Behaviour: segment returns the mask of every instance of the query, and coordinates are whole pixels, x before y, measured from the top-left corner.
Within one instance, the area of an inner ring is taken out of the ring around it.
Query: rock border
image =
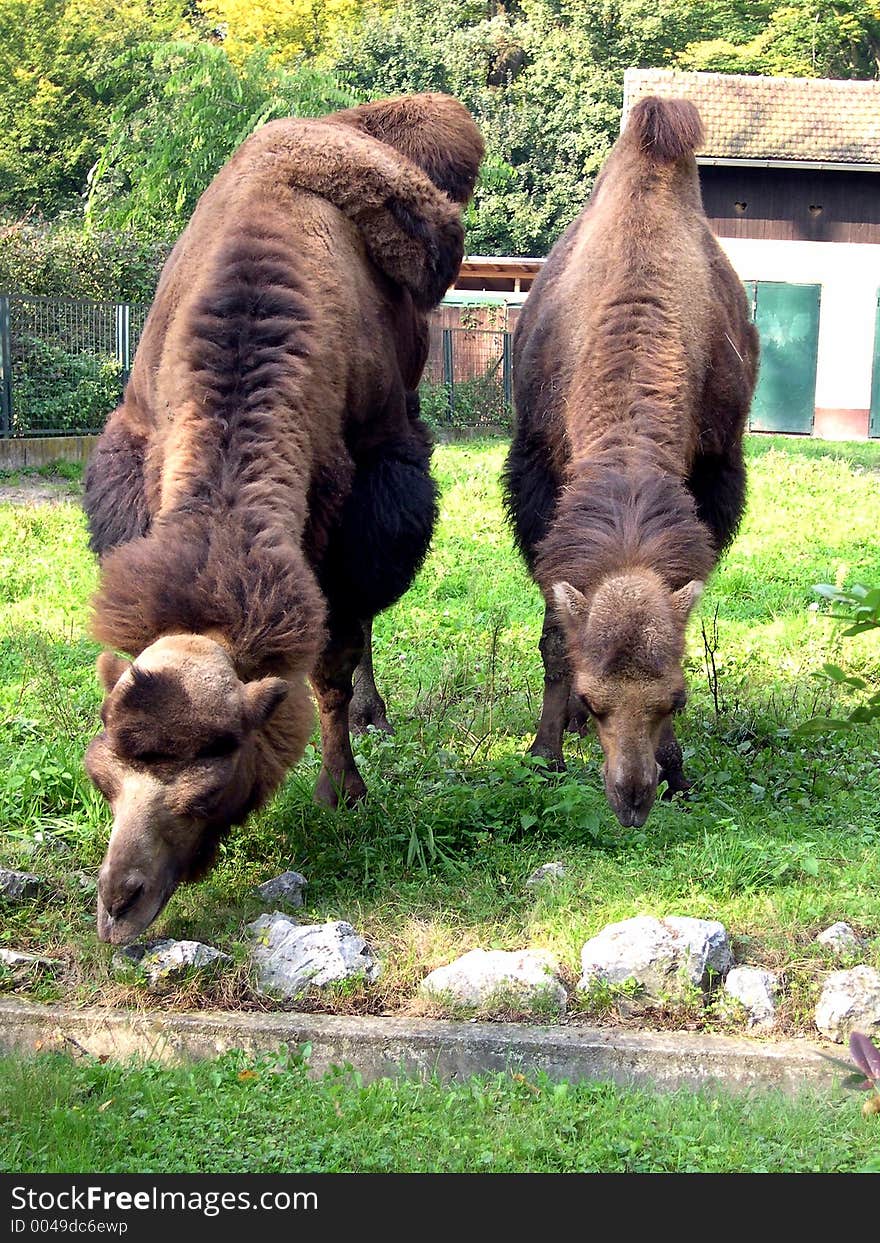
[[[457,1022],[451,1020],[347,1016],[286,1012],[152,1012],[59,1006],[0,999],[0,1051],[25,1054],[54,1049],[121,1060],[137,1056],[177,1064],[214,1057],[236,1048],[255,1055],[284,1045],[311,1044],[310,1072],[318,1076],[331,1067],[349,1063],[368,1081],[383,1077],[438,1075],[443,1081],[502,1071],[545,1072],[553,1081],[606,1080],[622,1085],[660,1090],[722,1088],[732,1092],[775,1089],[791,1096],[806,1088],[834,1091],[844,1076],[822,1056],[824,1050],[839,1058],[840,1047],[806,1041],[766,1041],[691,1033],[569,1026]]]

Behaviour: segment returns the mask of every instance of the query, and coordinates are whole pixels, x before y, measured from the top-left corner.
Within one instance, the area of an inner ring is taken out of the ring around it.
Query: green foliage
[[[118,62],[124,50],[148,38],[161,39],[186,26],[186,0],[121,0],[113,5],[106,0],[0,0],[0,207],[19,214],[36,208],[47,215],[80,200],[88,172],[97,157],[115,100],[131,91],[134,65]]]
[[[0,292],[5,292],[101,301],[123,301],[146,304],[152,300],[159,274],[169,251],[169,244],[149,234],[136,234],[132,230],[84,229],[81,220],[68,214],[51,224],[22,222],[0,228]]]
[[[870,588],[857,583],[846,589],[826,583],[815,586],[816,594],[840,608],[832,617],[850,623],[842,633],[844,637],[851,637],[880,628],[880,587]],[[880,689],[867,696],[843,717],[836,718],[817,716],[801,724],[797,732],[801,735],[851,729],[856,726],[862,726],[880,719]],[[869,684],[866,679],[856,675],[848,675],[838,665],[825,662],[819,676],[839,687],[847,687],[859,691],[867,691]]]
[[[384,1078],[368,1084],[349,1066],[335,1067],[319,1076],[308,1075],[308,1051],[284,1049],[257,1057],[234,1053],[184,1068],[132,1061],[122,1064],[45,1053],[36,1058],[0,1060],[0,1166],[23,1173],[87,1170],[94,1172],[361,1172],[772,1172],[877,1170],[876,1132],[841,1100],[807,1091],[793,1099],[777,1093],[655,1093],[598,1082],[554,1082],[542,1074],[493,1074],[444,1085],[437,1079]]]
[[[140,44],[114,67],[134,84],[113,112],[108,139],[92,175],[87,214],[88,221],[174,236],[183,228],[204,188],[241,142],[266,121],[284,115],[316,116],[352,104],[355,99],[328,75],[304,66],[289,70],[272,65],[265,51],[254,52],[239,66],[234,65],[221,46],[181,42]]]
[[[13,411],[13,433],[48,431],[66,433],[100,430],[109,414],[121,400],[123,385],[121,367],[115,358],[89,351],[70,352],[61,345],[29,335],[16,341],[22,355],[16,360]]]
[[[759,28],[740,27],[737,33],[729,29],[720,37],[689,44],[681,54],[678,62],[682,68],[714,72],[833,78],[869,78],[877,76],[880,53],[880,11],[872,0],[790,0],[780,5],[733,6],[763,10],[764,21]]]
[[[495,366],[482,376],[456,383],[452,386],[429,382],[423,383],[420,389],[421,415],[433,431],[440,433],[456,429],[504,429],[511,425],[511,413]]]
[[[163,245],[178,234],[201,192],[238,143],[263,121],[283,114],[312,115],[365,98],[430,89],[454,93],[472,110],[486,139],[487,155],[466,222],[469,253],[544,254],[585,203],[598,170],[618,133],[624,72],[630,66],[852,78],[877,77],[880,54],[880,11],[872,0],[673,0],[660,6],[649,0],[344,0],[318,6],[314,0],[217,1],[214,7],[170,0],[127,0],[111,8],[105,0],[0,0],[0,212],[53,214],[66,205],[79,208],[87,192],[90,225],[126,226]]]
[[[875,6],[860,0],[821,5],[818,0],[748,4],[738,0],[677,0],[660,6],[647,0],[522,0],[518,3],[475,3],[471,0],[405,0],[392,11],[367,20],[338,52],[337,73],[359,91],[372,96],[435,88],[457,94],[474,113],[485,137],[489,154],[467,220],[470,253],[543,254],[584,204],[596,174],[619,130],[624,70],[631,66],[723,69],[728,72],[779,73],[857,77],[877,76],[878,21]]]

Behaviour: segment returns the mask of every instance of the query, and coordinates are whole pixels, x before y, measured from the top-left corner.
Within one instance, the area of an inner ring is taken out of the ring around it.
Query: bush
[[[472,428],[510,428],[512,420],[511,410],[505,399],[503,386],[492,370],[482,377],[457,382],[453,385],[426,381],[420,388],[420,410],[422,418],[434,432]]]
[[[14,369],[13,410],[12,431],[20,435],[33,431],[74,433],[100,429],[108,416],[121,400],[123,384],[121,367],[115,358],[88,351],[72,353],[41,338],[29,336],[20,338],[16,345],[22,354]]]
[[[148,303],[152,300],[161,269],[173,243],[168,239],[138,237],[130,230],[89,230],[69,218],[51,223],[18,222],[0,225],[0,292],[138,303]]]

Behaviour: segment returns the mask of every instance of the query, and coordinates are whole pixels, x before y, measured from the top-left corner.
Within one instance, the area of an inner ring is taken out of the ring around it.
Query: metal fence
[[[137,304],[82,301],[0,293],[0,437],[83,435],[100,431],[106,419],[121,400],[148,308]],[[423,414],[434,427],[505,427],[510,425],[512,401],[511,332],[481,329],[432,327],[429,356],[421,392]]]
[[[496,428],[510,426],[512,405],[512,333],[508,331],[464,328],[432,327],[429,357],[421,386],[422,413],[436,427]]]
[[[147,310],[144,306],[9,294],[0,296],[0,434],[5,437],[74,435],[100,431],[110,411],[120,402]]]

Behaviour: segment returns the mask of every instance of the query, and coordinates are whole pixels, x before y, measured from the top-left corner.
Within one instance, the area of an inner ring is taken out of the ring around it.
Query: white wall
[[[815,405],[819,408],[868,410],[870,403],[877,298],[880,287],[880,245],[799,241],[777,241],[737,238],[718,238],[741,279],[821,285],[820,317]]]

